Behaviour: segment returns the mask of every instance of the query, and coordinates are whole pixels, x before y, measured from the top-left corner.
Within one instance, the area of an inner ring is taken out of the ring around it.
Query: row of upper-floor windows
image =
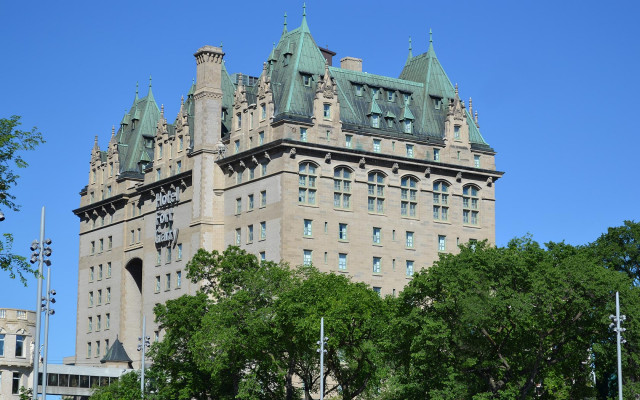
[[[103,292],[103,289],[98,289],[94,292],[93,290],[88,292],[88,307],[92,307],[95,305],[102,305],[104,299],[104,304],[110,304],[111,300],[111,287],[106,287]],[[95,297],[94,295],[95,292]]]
[[[353,171],[346,167],[336,167],[334,171],[333,185],[334,203],[334,209],[352,209],[353,179]],[[367,208],[370,213],[385,214],[385,206],[388,199],[386,192],[386,175],[379,171],[373,171],[368,174],[367,185]],[[300,204],[315,205],[318,187],[317,182],[318,173],[316,164],[309,162],[303,162],[299,164],[298,200]],[[400,215],[404,217],[418,218],[418,180],[412,176],[405,176],[401,178],[400,201]],[[433,185],[433,220],[449,221],[449,205],[450,185],[444,181],[435,181]],[[463,187],[463,202],[462,207],[463,223],[474,225],[479,224],[479,189],[471,184]]]
[[[157,181],[167,177],[170,177],[179,174],[183,171],[182,162],[181,160],[177,160],[175,164],[175,168],[173,165],[169,165],[166,169],[161,168],[163,167],[156,168],[155,173],[156,174],[155,179]]]
[[[156,146],[156,159],[162,159],[166,155],[169,159],[173,158],[173,144],[171,140],[165,144],[159,142]],[[184,138],[181,134],[180,136],[178,136],[176,147],[177,147],[176,151],[179,153],[184,150]],[[148,139],[145,143],[146,147],[150,149],[153,144],[152,139]]]
[[[102,263],[97,266],[97,269],[94,265],[89,268],[89,282],[94,282],[95,280],[99,281],[103,279],[103,277],[107,279],[111,278],[112,274],[112,263],[108,261],[105,267]]]
[[[12,335],[15,337],[14,356],[17,357],[26,357],[26,346],[25,348],[26,340],[26,335],[15,334],[17,335]],[[0,357],[4,357],[8,355],[5,352],[5,343],[7,339],[7,335],[3,333],[0,336]]]
[[[107,251],[111,250],[113,247],[113,236],[107,236],[106,247],[105,249],[105,242],[104,238],[100,238],[97,242],[95,240],[90,242],[90,254],[102,253],[102,252],[106,250]]]
[[[354,82],[353,87],[354,93],[356,97],[361,97],[368,93],[370,94],[372,100],[381,100],[385,99],[389,102],[394,102],[398,99],[401,99],[403,105],[409,105],[411,101],[411,93],[404,92],[393,89],[387,88],[381,88],[369,86],[365,87],[364,85],[355,83]]]
[[[183,256],[183,245],[179,242],[173,249],[170,245],[164,248],[156,248],[156,266],[161,265],[164,259],[166,263],[170,263],[173,261],[178,261],[182,260]]]
[[[256,170],[258,167],[254,165],[250,166],[236,172],[236,184],[241,184],[245,179],[252,180],[256,178]],[[262,177],[266,176],[268,172],[268,165],[267,161],[263,161],[263,162],[259,164],[259,170]],[[245,171],[247,172],[246,177],[245,176]]]
[[[264,121],[267,116],[267,108],[266,103],[261,103],[259,107],[258,115],[260,116],[260,121]],[[236,112],[236,129],[241,129],[243,122],[243,112]],[[253,129],[255,124],[254,119],[254,111],[249,111],[247,119],[248,119],[249,129]],[[223,121],[226,117],[227,110],[223,108],[221,117],[222,117]]]
[[[259,192],[259,196],[257,200],[253,193],[246,195],[246,211],[252,211],[257,207],[262,208],[266,207],[267,203],[267,192],[268,191],[264,190]],[[240,214],[243,210],[243,199],[240,197],[236,198],[235,210],[235,214]]]
[[[256,232],[259,241],[266,240],[267,236],[267,221],[262,221],[257,224],[257,228],[260,232]],[[254,242],[254,224],[249,224],[246,228],[246,244],[250,244]],[[235,233],[235,245],[239,247],[242,243],[242,228],[236,228]]]
[[[110,313],[105,313],[103,318],[102,313],[95,316],[89,316],[87,319],[87,332],[99,331],[103,329],[106,330],[110,329],[110,324],[111,320]],[[95,320],[95,326],[93,325]],[[104,322],[104,327],[103,325]]]
[[[164,292],[165,291],[170,291],[172,288],[177,289],[182,289],[182,271],[175,271],[175,280],[172,279],[173,273],[166,273],[164,276],[164,286],[162,284],[163,280],[161,275],[157,275],[155,278],[155,284],[154,293],[160,293],[164,287]]]

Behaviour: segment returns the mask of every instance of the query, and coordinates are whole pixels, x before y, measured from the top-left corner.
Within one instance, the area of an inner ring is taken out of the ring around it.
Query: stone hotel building
[[[362,59],[343,56],[337,66],[334,52],[318,47],[304,17],[299,28],[284,31],[255,76],[228,73],[220,47],[204,46],[195,53],[197,79],[181,102],[178,114],[172,123],[157,104],[150,84],[146,97],[136,96],[104,150],[99,147],[97,137],[92,151],[87,185],[80,192],[80,207],[74,210],[80,221],[78,301],[76,355],[65,362],[80,365],[99,365],[108,348],[118,337],[136,368],[139,364],[137,345],[144,313],[147,317],[147,333],[153,339],[162,335],[153,324],[154,305],[196,291],[197,287],[186,279],[185,264],[199,248],[220,250],[235,244],[264,260],[286,260],[293,265],[312,263],[321,270],[344,274],[368,284],[382,295],[396,295],[412,278],[414,272],[430,266],[441,252],[455,252],[459,243],[487,239],[494,242],[495,182],[503,173],[496,170],[493,149],[483,138],[470,99],[467,106],[448,78],[430,42],[427,53],[412,56],[411,49],[398,78],[364,73]]]

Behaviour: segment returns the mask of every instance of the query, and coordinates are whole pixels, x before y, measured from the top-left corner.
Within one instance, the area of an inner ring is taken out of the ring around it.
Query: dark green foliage
[[[15,211],[19,211],[19,207],[15,202],[15,196],[9,192],[17,183],[19,176],[15,173],[14,168],[25,168],[29,166],[19,153],[22,151],[33,150],[44,141],[40,132],[35,128],[30,131],[23,131],[15,129],[21,125],[19,116],[14,115],[7,119],[0,117],[0,207]],[[37,274],[37,270],[31,267],[25,258],[11,252],[13,241],[12,233],[3,233],[4,241],[0,240],[0,269],[9,273],[10,278],[19,277],[22,283],[26,286],[27,282],[25,275],[30,274]]]
[[[97,387],[89,399],[93,400],[137,400],[141,399],[140,382],[140,376],[138,372],[134,371],[125,374],[120,377],[117,382],[112,383],[108,386]],[[151,395],[146,395],[145,398],[149,400],[155,399],[158,397]]]

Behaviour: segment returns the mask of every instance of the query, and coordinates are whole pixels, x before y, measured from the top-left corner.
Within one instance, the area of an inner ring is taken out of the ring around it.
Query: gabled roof
[[[138,92],[136,88],[136,95],[130,109],[123,118],[119,129],[116,135],[120,162],[120,169],[119,173],[130,172],[142,174],[139,163],[148,159],[153,159],[153,149],[145,146],[145,138],[155,138],[157,123],[161,116],[160,111],[154,99],[150,83],[148,95],[142,99],[138,98]]]
[[[101,363],[114,362],[125,362],[130,363],[132,361],[126,352],[122,344],[117,337],[105,355],[100,361]]]

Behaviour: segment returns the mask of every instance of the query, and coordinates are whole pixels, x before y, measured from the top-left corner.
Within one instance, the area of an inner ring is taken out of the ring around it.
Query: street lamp
[[[52,252],[50,246],[52,240],[44,238],[45,228],[45,207],[42,207],[41,214],[40,233],[39,240],[34,240],[29,248],[33,253],[29,261],[33,264],[38,263],[36,318],[35,349],[40,349],[41,317],[43,306],[42,286],[43,272],[43,265],[47,265],[48,269],[47,276],[47,295],[46,308],[47,316],[45,324],[46,335],[48,332],[48,315],[52,314],[53,310],[49,308],[50,290],[49,286],[50,282],[50,268],[51,262],[48,258]],[[39,361],[33,354],[33,392],[32,399],[37,400],[39,371]],[[47,388],[46,385],[47,339],[45,335],[44,357],[43,364],[43,389]],[[46,391],[43,390],[43,397],[46,398]]]
[[[142,360],[141,363],[141,396],[144,400],[145,392],[145,362],[146,354],[145,356],[146,351],[150,346],[150,336],[145,336],[146,326],[146,316],[143,315],[142,335],[138,339],[139,342],[136,350],[141,351]]]
[[[325,318],[321,317],[321,321],[320,340],[316,343],[321,347],[316,350],[320,355],[320,400],[324,400],[324,354],[328,353],[325,347],[327,345],[328,337],[324,336],[324,319]]]
[[[622,381],[621,351],[621,343],[627,343],[621,336],[622,331],[623,332],[627,330],[619,325],[626,320],[626,315],[620,315],[619,298],[619,292],[616,292],[616,315],[610,315],[609,318],[613,321],[609,327],[613,329],[616,333],[617,345],[617,360],[618,382],[618,396],[619,400],[623,400]]]

